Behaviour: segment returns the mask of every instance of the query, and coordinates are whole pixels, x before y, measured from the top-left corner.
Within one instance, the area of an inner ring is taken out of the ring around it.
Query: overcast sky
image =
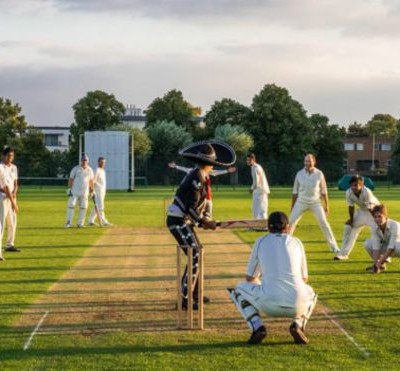
[[[355,121],[365,123],[376,113],[388,113],[400,118],[400,1],[396,0],[0,0],[0,96],[10,98],[21,105],[30,124],[68,126],[73,120],[72,105],[89,91],[99,89],[114,94],[119,101],[145,109],[153,99],[172,89],[180,89],[188,101],[202,108],[204,114],[215,101],[227,97],[248,105],[265,84],[274,83],[288,89],[293,98],[299,101],[309,114],[320,113],[328,116],[333,124],[347,125]]]

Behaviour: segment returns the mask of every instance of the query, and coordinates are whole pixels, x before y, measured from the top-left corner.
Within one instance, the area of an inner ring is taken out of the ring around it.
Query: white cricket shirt
[[[279,303],[293,304],[298,296],[309,295],[309,289],[304,280],[308,275],[306,258],[303,245],[299,239],[287,234],[279,234],[271,233],[256,240],[248,264],[247,276],[256,277],[260,274],[262,275],[262,291],[269,297],[274,298]]]
[[[88,166],[86,169],[82,168],[79,164],[71,170],[70,177],[71,178],[73,179],[72,192],[75,195],[87,195],[89,192],[89,181],[94,178],[93,172],[92,168]]]
[[[96,194],[105,193],[106,191],[106,173],[104,169],[104,168],[97,167],[96,172],[94,178],[94,190]]]
[[[320,170],[316,168],[310,173],[304,168],[297,172],[294,183],[293,189],[293,193],[298,195],[297,201],[307,204],[312,204],[319,203],[321,196],[327,194],[327,188],[325,178],[323,174]]]
[[[18,179],[18,173],[17,166],[13,164],[7,165],[2,162],[1,161],[0,167],[2,168],[5,179],[5,182],[9,185],[9,189],[11,193],[14,192],[14,187],[15,183]]]
[[[251,165],[251,170],[252,178],[253,182],[251,188],[254,191],[262,191],[268,194],[270,193],[268,182],[263,169],[259,164],[255,163],[255,164]]]
[[[362,210],[366,211],[370,210],[375,206],[381,204],[378,200],[373,194],[371,190],[364,186],[363,187],[359,196],[357,197],[354,193],[350,187],[346,192],[346,201],[348,205],[348,206],[352,206],[356,205]]]
[[[400,223],[397,222],[391,219],[387,219],[386,227],[384,233],[377,224],[375,228],[372,228],[372,244],[373,250],[380,250],[381,248],[388,249],[395,249],[396,241],[400,241]]]

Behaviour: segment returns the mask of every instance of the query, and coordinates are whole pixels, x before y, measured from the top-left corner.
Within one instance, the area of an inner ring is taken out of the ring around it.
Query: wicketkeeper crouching
[[[236,160],[236,156],[232,148],[223,142],[215,141],[203,141],[191,144],[186,147],[179,152],[180,155],[198,164],[182,181],[171,204],[168,209],[167,216],[167,225],[171,233],[182,248],[185,254],[187,254],[187,248],[193,248],[193,309],[198,309],[198,252],[201,247],[200,242],[193,227],[198,226],[204,229],[216,230],[216,222],[210,218],[206,211],[208,187],[210,183],[207,181],[209,177],[214,165],[227,167],[232,165]],[[187,268],[186,266],[182,279],[182,308],[187,310],[188,304],[188,283]],[[204,297],[203,302],[209,302],[209,298]]]
[[[256,240],[249,261],[246,277],[246,281],[239,284],[233,289],[228,289],[231,298],[253,332],[247,343],[258,344],[266,337],[267,331],[260,317],[261,312],[273,317],[290,317],[294,319],[288,330],[297,344],[307,344],[308,340],[305,334],[305,327],[316,305],[317,297],[312,288],[306,284],[308,277],[307,264],[303,245],[299,239],[288,234],[289,230],[289,224],[288,217],[282,212],[272,212],[268,219],[268,228],[270,233]],[[261,285],[259,279],[260,273],[262,277]]]

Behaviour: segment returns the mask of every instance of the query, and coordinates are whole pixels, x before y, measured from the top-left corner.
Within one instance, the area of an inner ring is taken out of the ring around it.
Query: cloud
[[[145,17],[159,19],[170,19],[181,22],[205,22],[212,27],[225,22],[235,22],[239,28],[247,24],[258,24],[267,29],[270,25],[300,30],[335,30],[345,37],[378,37],[382,36],[395,37],[400,37],[400,28],[396,27],[400,21],[400,6],[397,0],[351,0],[339,0],[335,1],[325,0],[282,0],[278,1],[270,0],[154,0],[105,0],[101,1],[93,0],[53,0],[55,7],[62,11],[73,11],[93,13],[100,12],[106,12],[117,13],[133,17]]]

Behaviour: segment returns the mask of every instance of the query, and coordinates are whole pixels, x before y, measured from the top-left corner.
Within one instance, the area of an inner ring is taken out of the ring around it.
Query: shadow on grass
[[[66,347],[42,349],[28,349],[26,352],[21,349],[3,349],[0,356],[0,360],[17,360],[21,361],[41,357],[67,356],[86,355],[107,355],[111,354],[115,355],[120,354],[147,354],[151,355],[157,353],[192,353],[198,356],[203,352],[207,352],[210,350],[242,348],[246,347],[250,348],[255,347],[240,341],[231,341],[227,342],[214,344],[206,344],[202,343],[178,345],[171,345],[143,346],[143,345],[104,347],[84,348]],[[292,342],[289,341],[285,342],[265,343],[260,346],[271,347],[292,344]]]

